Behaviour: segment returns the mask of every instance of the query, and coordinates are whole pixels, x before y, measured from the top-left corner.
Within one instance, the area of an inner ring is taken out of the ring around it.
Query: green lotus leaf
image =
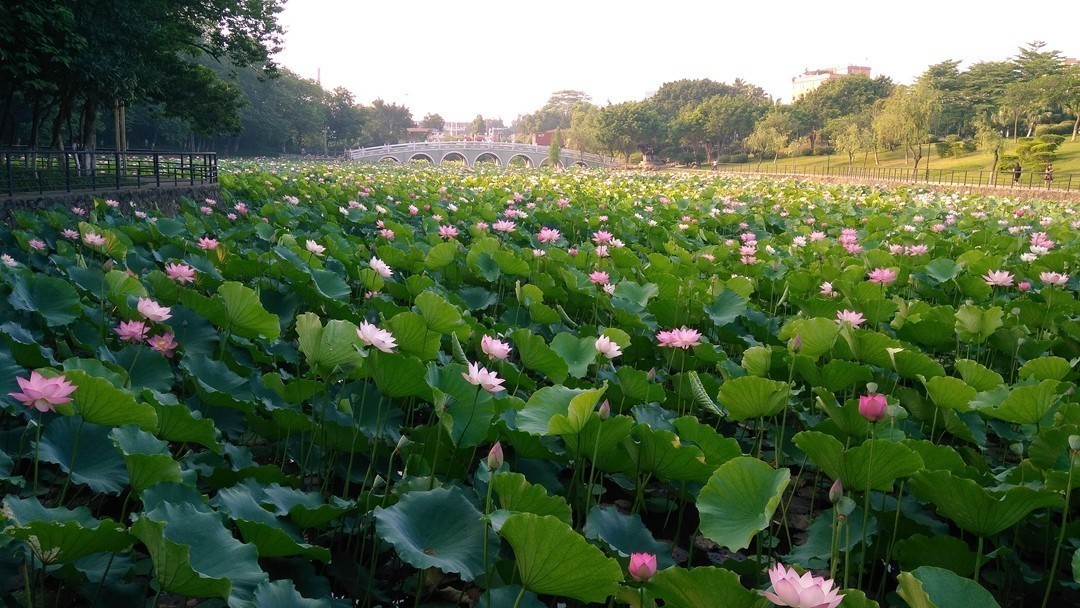
[[[704,307],[704,311],[717,327],[723,327],[734,321],[746,311],[747,307],[747,300],[740,294],[730,289],[724,289],[717,296],[712,304]]]
[[[435,244],[427,254],[424,263],[425,268],[432,270],[443,268],[451,264],[455,260],[458,244],[450,242]]]
[[[255,608],[278,608],[286,606],[294,608],[332,608],[333,604],[328,598],[311,599],[303,597],[297,590],[293,580],[284,579],[284,580],[267,581],[259,584],[255,589],[253,602]]]
[[[817,431],[803,431],[793,436],[793,442],[806,453],[810,460],[832,478],[840,478],[845,489],[860,491],[871,489],[886,491],[891,490],[896,479],[909,476],[923,468],[922,458],[908,446],[883,439],[871,439],[855,447],[845,450],[838,439]]]
[[[941,408],[965,412],[972,410],[971,403],[977,395],[977,390],[959,379],[946,376],[938,376],[924,382],[927,393],[936,405]]]
[[[753,536],[768,526],[785,489],[790,481],[790,471],[785,468],[775,470],[765,462],[752,457],[738,457],[723,464],[717,468],[699,494],[697,504],[701,519],[700,525],[702,534],[722,546],[734,551],[748,547]]]
[[[944,283],[955,279],[959,276],[963,269],[963,265],[957,263],[952,260],[941,258],[937,258],[928,263],[925,267],[926,274],[937,284]]]
[[[555,383],[561,383],[569,373],[568,365],[557,352],[553,350],[547,345],[542,337],[535,335],[527,329],[518,329],[508,335],[513,342],[521,361],[526,368],[542,373]]]
[[[298,528],[289,522],[279,518],[258,503],[252,494],[250,483],[220,490],[214,499],[214,505],[228,514],[239,530],[244,541],[255,545],[260,557],[281,557],[297,555],[326,563],[330,560],[330,552],[325,548],[305,543]]]
[[[786,407],[790,393],[790,387],[787,383],[754,376],[745,376],[729,380],[721,386],[717,400],[728,412],[730,418],[735,421],[755,418],[761,418],[776,415]]]
[[[590,509],[583,531],[585,538],[602,541],[622,557],[628,557],[633,553],[649,553],[656,556],[658,569],[675,565],[671,555],[670,546],[656,540],[637,514],[623,514],[615,507],[597,507]]]
[[[579,338],[569,333],[564,332],[556,335],[551,342],[551,349],[561,356],[568,368],[569,374],[575,378],[583,378],[587,375],[589,366],[597,360],[598,352],[594,346],[596,339],[591,337]]]
[[[1020,486],[1013,487],[1003,492],[988,490],[972,480],[957,476],[947,470],[921,471],[911,476],[911,488],[918,497],[933,504],[936,510],[966,531],[981,536],[992,536],[1014,525],[1035,509],[1058,506],[1062,504],[1062,497],[1057,493]]]
[[[449,333],[462,326],[462,315],[459,309],[434,291],[425,291],[416,297],[415,304],[429,330],[439,333]]]
[[[55,463],[77,483],[86,485],[96,492],[117,495],[123,491],[128,483],[127,473],[120,453],[108,437],[112,427],[88,423],[84,424],[76,417],[63,417],[50,422],[43,433],[38,449],[38,456],[42,461]]]
[[[1063,380],[1072,370],[1073,364],[1063,358],[1055,356],[1042,357],[1026,362],[1018,371],[1019,377],[1023,379],[1048,380]]]
[[[1044,380],[1038,384],[1031,386],[1020,386],[1013,388],[998,407],[982,410],[986,415],[996,418],[1020,424],[1036,424],[1043,420],[1055,407],[1058,403],[1059,397],[1056,392],[1060,383],[1056,380]]]
[[[161,481],[178,483],[186,481],[194,482],[194,475],[184,475],[178,462],[174,460],[168,449],[168,443],[157,438],[133,425],[113,429],[109,435],[114,444],[121,451],[127,470],[132,492],[139,495],[147,488]]]
[[[780,335],[781,339],[788,340],[796,336],[800,337],[802,344],[799,351],[800,355],[807,356],[815,360],[822,355],[832,350],[839,333],[839,327],[836,322],[831,319],[818,317],[818,318],[796,320],[784,327]]]
[[[150,511],[138,514],[130,530],[143,544],[150,554],[154,569],[154,576],[163,591],[191,597],[215,597],[239,604],[251,602],[260,583],[268,580],[267,574],[259,567],[257,550],[254,545],[241,543],[225,528],[218,514],[201,510],[193,504],[162,502]]]
[[[737,574],[726,569],[714,567],[698,567],[691,569],[670,567],[660,571],[648,582],[647,587],[650,594],[663,600],[665,607],[676,608],[713,608],[717,606],[728,608],[765,608],[771,605],[761,594],[742,586]]]
[[[513,549],[521,585],[526,589],[540,595],[564,596],[586,602],[602,602],[615,593],[618,585],[625,576],[617,561],[607,557],[564,522],[553,516],[541,516],[529,513],[517,513],[508,517],[500,530],[500,535],[507,540]]]
[[[963,540],[952,536],[928,536],[917,534],[896,542],[895,553],[903,569],[910,570],[923,566],[930,566],[948,569],[961,577],[970,577],[974,571],[976,555]]]
[[[492,488],[497,498],[497,503],[500,509],[515,512],[526,512],[538,515],[550,515],[569,525],[572,525],[572,513],[570,507],[562,497],[549,495],[546,489],[541,485],[529,483],[524,475],[517,473],[498,473],[491,478]]]
[[[311,274],[316,291],[321,295],[326,298],[340,302],[347,302],[352,292],[352,288],[345,281],[338,272],[325,269],[320,269],[316,268],[311,270]]]
[[[360,344],[357,332],[357,326],[348,321],[330,320],[324,327],[318,316],[312,313],[304,313],[296,317],[296,326],[299,339],[299,348],[304,354],[308,365],[323,374],[328,374],[338,368],[349,369],[360,364],[361,358],[357,348]]]
[[[72,395],[76,413],[88,422],[103,425],[120,426],[130,424],[136,424],[144,430],[152,431],[156,429],[158,423],[156,411],[151,405],[137,402],[130,392],[117,388],[108,380],[90,375],[81,370],[73,369],[66,373],[67,379],[78,387]]]
[[[441,339],[441,334],[430,329],[421,315],[410,311],[397,314],[386,323],[386,329],[390,331],[395,338],[398,350],[404,355],[410,355],[418,358],[422,361],[430,361],[435,359],[439,352]]]
[[[1003,326],[1004,313],[1000,307],[994,307],[984,310],[972,304],[967,304],[960,307],[955,314],[956,321],[955,326],[955,332],[961,341],[978,344],[983,342],[998,329]]]
[[[280,333],[279,317],[266,311],[259,299],[259,295],[253,290],[238,282],[225,282],[218,288],[217,295],[223,305],[225,328],[234,334],[246,338],[253,338],[277,339]]]
[[[635,466],[631,469],[644,473],[650,473],[664,481],[695,481],[701,483],[708,481],[715,468],[706,463],[704,455],[697,446],[682,444],[678,434],[664,429],[654,429],[646,424],[639,424],[634,427],[632,435],[635,441],[625,444],[631,459]]]
[[[373,349],[369,354],[368,366],[380,392],[389,397],[400,398],[413,396],[430,399],[431,391],[425,379],[427,369],[423,362],[415,357],[398,354],[384,353]]]
[[[124,526],[108,518],[100,520],[92,516],[91,510],[83,506],[72,510],[64,507],[46,508],[34,497],[24,499],[9,495],[4,502],[6,521],[3,534],[20,539],[27,543],[37,559],[46,564],[57,564],[68,563],[85,556],[101,552],[124,552],[131,548],[133,541]]]
[[[980,392],[988,391],[998,387],[1005,383],[1001,375],[974,361],[967,359],[958,359],[953,365],[965,383],[971,386]]]
[[[960,576],[948,570],[931,566],[922,566],[910,572],[901,572],[898,577],[899,585],[898,593],[908,604],[911,608],[963,608],[969,606],[977,606],[989,608],[1000,608],[999,604],[989,592],[975,581]]]
[[[35,312],[41,315],[50,327],[64,326],[72,323],[82,312],[79,295],[75,288],[65,280],[37,273],[27,274],[21,273],[15,276],[11,292],[7,299],[8,303],[16,310]]]
[[[443,571],[458,573],[465,581],[471,581],[484,573],[484,536],[488,536],[489,545],[498,547],[498,540],[483,521],[480,513],[458,488],[438,488],[428,491],[414,491],[406,493],[395,506],[387,508],[375,508],[376,531],[380,538],[392,545],[402,560],[417,568],[438,568]],[[488,559],[495,558],[493,551]]]

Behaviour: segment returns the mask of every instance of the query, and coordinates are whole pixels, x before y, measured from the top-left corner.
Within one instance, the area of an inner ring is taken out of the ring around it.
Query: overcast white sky
[[[517,116],[538,110],[555,90],[584,90],[598,105],[643,99],[671,80],[704,78],[731,83],[738,77],[762,87],[775,98],[791,101],[791,79],[805,70],[852,64],[871,66],[873,76],[886,75],[898,83],[909,83],[931,65],[950,58],[970,63],[1011,59],[1026,42],[1041,40],[1068,57],[1080,57],[1080,4],[1074,0],[1032,2],[933,0],[907,0],[889,3],[862,0],[806,1],[674,0],[646,3],[641,0],[469,0],[457,2],[433,0],[288,0],[279,22],[286,28],[285,47],[275,60],[303,77],[315,78],[320,69],[324,87],[345,86],[365,105],[378,98],[407,106],[417,120],[432,112],[450,121],[471,121],[477,114],[511,123]]]

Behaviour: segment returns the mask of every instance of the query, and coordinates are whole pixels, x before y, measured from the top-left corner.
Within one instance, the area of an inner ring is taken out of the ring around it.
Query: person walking
[[[1047,190],[1050,188],[1053,180],[1053,170],[1052,163],[1048,163],[1045,169],[1044,174],[1044,180],[1046,183]]]
[[[1020,163],[1016,162],[1013,167],[1013,186],[1019,186],[1022,173],[1022,167]]]

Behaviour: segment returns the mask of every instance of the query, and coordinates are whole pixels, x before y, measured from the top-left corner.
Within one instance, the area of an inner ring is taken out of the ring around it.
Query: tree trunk
[[[98,100],[92,97],[86,100],[83,107],[82,120],[82,146],[85,151],[82,167],[88,173],[93,173],[96,167],[96,162],[94,154],[96,150],[96,123],[98,112]]]
[[[1074,126],[1072,134],[1071,141],[1075,141],[1077,137],[1078,130],[1080,130],[1080,112],[1077,112],[1077,118],[1075,122],[1074,121]]]
[[[991,171],[991,176],[993,185],[996,185],[997,177],[997,167],[999,159],[999,151],[996,147],[993,151],[993,165]]]

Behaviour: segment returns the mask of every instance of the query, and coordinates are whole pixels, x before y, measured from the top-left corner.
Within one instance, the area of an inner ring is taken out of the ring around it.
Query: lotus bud
[[[656,368],[652,367],[647,374],[647,380],[650,381],[655,380],[656,376]]]
[[[629,572],[634,579],[640,581],[645,581],[650,579],[657,571],[657,563],[655,554],[645,553],[632,553],[630,557]]]
[[[1009,445],[1009,449],[1014,455],[1018,457],[1022,457],[1023,455],[1024,448],[1023,444],[1019,442],[1016,442]]]
[[[498,470],[502,465],[504,461],[504,456],[502,447],[500,442],[497,441],[491,448],[487,456],[487,464],[490,471]]]
[[[871,422],[877,422],[881,420],[886,416],[888,405],[886,397],[883,395],[875,393],[871,393],[867,395],[860,396],[858,408],[860,414],[867,420]]]
[[[837,478],[829,489],[828,497],[831,504],[836,505],[844,496],[843,487],[840,478]]]
[[[1080,435],[1070,435],[1068,439],[1069,445],[1071,450],[1076,451],[1080,451]]]
[[[789,346],[790,350],[795,353],[800,352],[803,343],[802,339],[801,334],[796,334],[791,340]]]
[[[608,400],[604,400],[604,402],[600,405],[598,410],[598,414],[601,420],[605,420],[610,417],[611,409],[610,404]]]

